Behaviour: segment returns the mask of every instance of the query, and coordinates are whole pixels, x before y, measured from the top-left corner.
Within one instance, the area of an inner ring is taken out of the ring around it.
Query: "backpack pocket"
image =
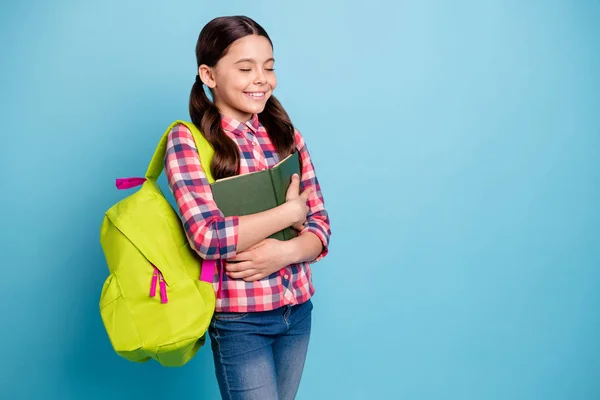
[[[110,341],[115,351],[121,356],[131,361],[138,362],[144,362],[150,359],[141,348],[142,344],[138,330],[132,318],[132,313],[123,297],[121,287],[119,283],[118,277],[115,273],[111,273],[104,283],[100,298],[100,314]]]

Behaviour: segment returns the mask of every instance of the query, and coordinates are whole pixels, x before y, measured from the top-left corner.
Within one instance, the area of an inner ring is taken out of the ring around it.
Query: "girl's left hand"
[[[242,252],[238,253],[235,257],[226,261],[225,266],[226,274],[233,279],[242,279],[249,282],[262,279],[283,268],[291,264],[291,259],[292,251],[290,242],[267,238]]]

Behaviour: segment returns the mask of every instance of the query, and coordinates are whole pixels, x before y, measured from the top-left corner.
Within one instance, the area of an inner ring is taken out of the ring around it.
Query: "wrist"
[[[285,217],[286,225],[286,227],[292,226],[296,221],[296,211],[293,202],[286,202],[281,205],[283,213]]]
[[[286,265],[289,265],[298,263],[298,247],[297,245],[299,241],[292,239],[283,242],[284,248],[285,248],[284,255],[284,260]]]

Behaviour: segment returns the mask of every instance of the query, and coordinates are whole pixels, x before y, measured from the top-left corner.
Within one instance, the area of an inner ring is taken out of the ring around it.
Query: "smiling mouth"
[[[245,95],[253,99],[260,100],[265,98],[266,92],[244,92]]]

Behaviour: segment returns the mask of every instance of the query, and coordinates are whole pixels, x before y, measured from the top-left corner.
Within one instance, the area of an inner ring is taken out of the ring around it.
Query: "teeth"
[[[260,92],[262,93],[249,93],[249,95],[256,98],[263,97],[264,97],[264,93]]]

